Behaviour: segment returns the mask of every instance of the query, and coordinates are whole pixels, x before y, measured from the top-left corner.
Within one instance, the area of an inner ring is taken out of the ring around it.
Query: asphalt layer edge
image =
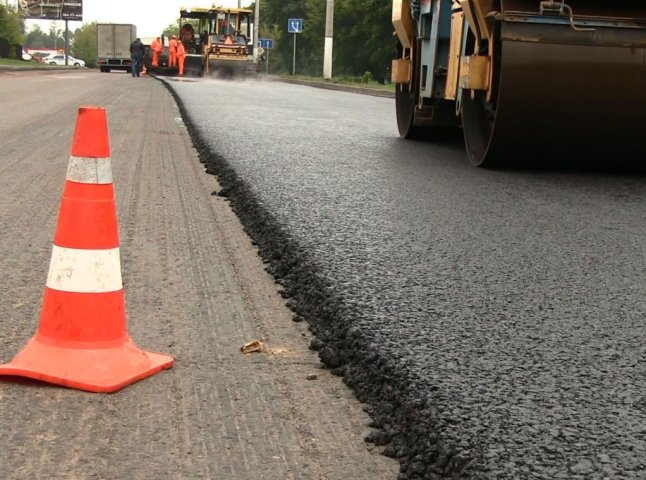
[[[420,397],[415,391],[415,386],[407,379],[394,360],[380,354],[379,347],[367,339],[353,320],[353,313],[331,292],[330,281],[323,272],[319,271],[304,249],[297,244],[262,205],[246,182],[239,177],[229,162],[211,149],[194,124],[180,97],[166,80],[154,77],[160,81],[174,98],[200,160],[205,166],[206,173],[217,176],[221,189],[217,194],[228,199],[232,208],[255,245],[269,272],[284,291],[288,306],[294,313],[296,320],[306,319],[315,338],[309,348],[318,351],[321,362],[335,374],[341,376],[360,401],[366,404],[365,409],[372,419],[370,426],[376,429],[364,440],[385,447],[384,455],[397,459],[400,463],[399,480],[454,478],[468,477],[468,470],[477,463],[477,457],[463,455],[448,445],[442,444],[434,428],[435,408],[429,399]]]

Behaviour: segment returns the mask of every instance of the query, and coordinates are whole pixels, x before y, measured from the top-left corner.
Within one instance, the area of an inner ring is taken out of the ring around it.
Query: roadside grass
[[[74,68],[73,66],[65,67],[49,65],[44,63],[40,63],[32,61],[17,60],[13,59],[0,58],[0,66],[19,67],[27,67],[32,68],[43,69],[58,68],[56,69],[65,68]]]
[[[20,60],[10,59],[0,58],[0,65],[9,66],[26,66],[31,64],[32,62]]]
[[[367,76],[349,77],[351,76],[334,77],[331,79],[324,79],[323,77],[300,75],[276,74],[274,75],[281,78],[317,82],[321,82],[334,84],[354,86],[390,91],[395,92],[395,84],[383,84],[371,79]]]

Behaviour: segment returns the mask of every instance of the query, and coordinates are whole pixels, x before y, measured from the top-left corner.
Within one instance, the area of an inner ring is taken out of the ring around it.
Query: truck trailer
[[[97,62],[101,72],[109,72],[112,70],[123,70],[129,72],[132,66],[130,51],[130,46],[137,37],[136,26],[131,24],[97,24]]]
[[[482,167],[516,163],[529,158],[558,161],[570,159],[613,162],[617,160],[643,160],[646,145],[646,0],[577,0],[559,1],[515,0],[393,0],[392,21],[398,45],[398,57],[393,61],[392,75],[396,88],[396,115],[400,135],[405,138],[440,138],[452,130],[462,128],[468,157],[473,165]]]

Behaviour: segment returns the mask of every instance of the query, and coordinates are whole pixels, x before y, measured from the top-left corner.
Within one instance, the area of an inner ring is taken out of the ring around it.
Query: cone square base
[[[31,339],[20,353],[10,362],[0,366],[0,375],[26,377],[50,383],[91,392],[110,393],[117,391],[130,384],[173,366],[174,359],[166,355],[140,350],[131,339],[118,346],[106,348],[69,348],[40,341],[36,336]]]

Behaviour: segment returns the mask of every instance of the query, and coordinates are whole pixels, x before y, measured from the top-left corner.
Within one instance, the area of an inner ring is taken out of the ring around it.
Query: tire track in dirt
[[[93,479],[120,478],[137,479],[252,478],[279,479],[355,479],[396,478],[397,463],[367,449],[362,439],[368,432],[368,417],[340,380],[320,368],[317,356],[308,350],[309,334],[303,324],[296,324],[226,200],[210,194],[219,188],[213,176],[205,174],[184,126],[177,121],[179,110],[162,85],[150,79],[135,80],[125,75],[96,74],[78,81],[65,91],[63,105],[70,110],[62,123],[49,116],[46,96],[33,101],[44,103],[33,119],[46,131],[66,133],[51,146],[51,156],[63,157],[37,167],[42,151],[21,147],[23,162],[2,165],[4,179],[24,178],[24,191],[39,190],[41,194],[1,203],[0,217],[17,220],[14,228],[3,231],[0,243],[8,248],[8,255],[0,261],[0,286],[11,300],[0,303],[0,313],[9,325],[0,330],[2,361],[9,360],[35,330],[70,141],[77,104],[98,104],[107,108],[121,245],[122,268],[129,334],[141,348],[175,355],[176,366],[111,395],[97,395],[27,382],[0,381],[0,408],[5,412],[0,422],[0,446],[6,453],[0,460],[0,470],[8,480],[34,478]],[[238,351],[242,343],[254,338],[265,338],[271,351],[245,356]],[[17,240],[31,242],[28,248],[16,246]],[[6,144],[0,146],[0,156],[7,156]],[[309,373],[319,374],[317,380],[306,380]]]

